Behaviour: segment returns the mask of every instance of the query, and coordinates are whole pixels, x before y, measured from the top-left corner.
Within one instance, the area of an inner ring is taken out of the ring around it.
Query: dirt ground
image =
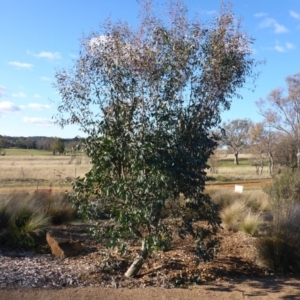
[[[293,279],[261,279],[257,280],[253,279],[249,280],[243,280],[225,283],[215,283],[193,287],[186,289],[143,288],[131,289],[122,288],[118,289],[98,288],[68,288],[60,290],[44,290],[38,289],[22,290],[4,290],[0,291],[0,300],[10,300],[56,300],[60,299],[69,300],[86,300],[90,299],[97,300],[112,300],[116,299],[121,300],[149,300],[153,299],[160,300],[203,300],[207,299],[211,300],[216,299],[232,300],[239,299],[271,299],[300,299],[300,281]]]

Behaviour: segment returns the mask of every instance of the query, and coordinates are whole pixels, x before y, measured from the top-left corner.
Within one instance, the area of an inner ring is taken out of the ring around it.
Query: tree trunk
[[[234,164],[238,164],[237,165],[239,164],[238,157],[238,152],[237,150],[234,154]]]
[[[260,177],[262,175],[264,166],[262,161],[261,166]]]
[[[143,242],[141,251],[140,251],[138,255],[135,259],[134,261],[128,269],[125,274],[125,276],[129,278],[132,277],[136,276],[137,274],[140,270],[143,264],[147,258],[148,256],[148,251],[149,250],[145,249],[145,243]]]
[[[269,171],[270,175],[272,175],[274,170],[274,162],[273,155],[269,153]]]

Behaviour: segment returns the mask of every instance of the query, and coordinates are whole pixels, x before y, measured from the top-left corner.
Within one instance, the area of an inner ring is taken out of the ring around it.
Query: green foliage
[[[65,147],[64,140],[60,138],[56,138],[51,145],[52,152],[53,151],[61,154],[64,153]]]
[[[71,198],[80,215],[87,219],[97,218],[99,207],[109,212],[111,220],[94,233],[99,237],[102,233],[111,237],[110,246],[114,247],[125,237],[136,237],[142,241],[147,251],[157,248],[168,248],[173,232],[183,236],[189,233],[199,244],[215,233],[220,223],[218,208],[204,192],[206,177],[207,161],[217,146],[218,138],[210,133],[220,122],[220,111],[229,109],[231,97],[239,96],[236,89],[242,87],[247,77],[252,74],[253,60],[249,57],[251,40],[237,27],[233,14],[224,7],[218,17],[208,26],[204,26],[198,21],[188,21],[186,6],[179,2],[174,2],[169,14],[171,21],[168,25],[147,6],[142,14],[141,27],[135,31],[125,23],[106,21],[99,31],[84,38],[79,59],[71,71],[61,70],[56,75],[56,86],[62,99],[58,109],[57,122],[60,126],[77,123],[88,137],[83,142],[87,155],[91,158],[92,168],[83,178],[77,178],[73,184],[74,193]],[[160,217],[167,200],[176,203],[181,194],[187,204],[172,206],[172,215],[178,220],[173,224],[178,230],[173,230],[168,221]],[[207,220],[209,226],[205,228],[193,226],[198,220]]]
[[[4,149],[8,147],[9,144],[7,140],[6,139],[1,137],[0,140],[0,149]]]
[[[291,202],[295,201],[300,203],[300,171],[296,169],[297,170],[291,170],[293,169],[285,168],[282,173],[273,177],[272,185],[265,188],[265,192],[269,195],[270,200],[273,206],[278,206],[282,205],[286,201]]]

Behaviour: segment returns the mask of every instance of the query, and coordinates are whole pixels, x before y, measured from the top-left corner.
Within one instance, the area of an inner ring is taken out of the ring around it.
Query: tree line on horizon
[[[4,150],[9,148],[30,149],[49,151],[58,150],[56,151],[62,152],[66,150],[68,151],[75,148],[78,143],[83,139],[79,137],[62,139],[62,138],[57,137],[33,136],[28,137],[18,136],[19,137],[0,135],[0,149]],[[62,150],[63,147],[63,151]]]

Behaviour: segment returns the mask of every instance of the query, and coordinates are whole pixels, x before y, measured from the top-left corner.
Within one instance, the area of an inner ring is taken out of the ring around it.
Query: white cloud
[[[42,75],[41,80],[46,81],[51,81],[51,79],[49,77],[43,76]]]
[[[294,11],[290,10],[289,13],[290,11],[290,16],[296,19],[300,20],[300,14]]]
[[[21,98],[26,98],[26,94],[22,92],[18,92],[20,93],[16,93],[12,94],[12,97]]]
[[[275,19],[271,18],[266,18],[260,23],[259,27],[262,28],[267,28],[272,27],[275,33],[279,34],[280,33],[284,33],[288,32],[288,30],[285,26],[278,23]]]
[[[43,110],[52,108],[49,106],[51,105],[46,105],[37,103],[32,103],[28,104],[28,107],[35,110]]]
[[[39,58],[44,58],[52,60],[56,59],[60,59],[61,57],[60,53],[58,52],[53,52],[41,51],[43,52],[38,53],[40,54],[34,55]]]
[[[293,43],[286,42],[285,44],[287,49],[295,49],[296,48],[295,45],[291,44]]]
[[[36,95],[35,93],[34,98],[39,99],[43,98],[42,97],[41,95],[37,94]]]
[[[25,123],[29,123],[34,124],[40,126],[48,127],[49,126],[53,126],[54,123],[53,120],[49,119],[41,118],[34,118],[24,117],[23,120]]]
[[[259,18],[264,17],[268,15],[267,13],[259,12],[260,13],[256,13],[255,12],[254,17]]]
[[[60,53],[58,52],[42,51],[39,53],[34,53],[29,50],[27,50],[27,54],[38,58],[45,58],[51,60],[60,59],[61,57]]]
[[[291,43],[287,42],[283,45],[280,45],[278,41],[276,41],[276,46],[272,49],[275,50],[278,52],[282,53],[292,49],[297,48]]]
[[[4,101],[5,102],[0,102],[0,113],[13,112],[19,111],[21,109],[13,103],[12,102]]]
[[[29,68],[33,67],[33,65],[28,63],[24,63],[13,61],[14,62],[9,62],[9,66],[10,65],[20,68],[25,68],[29,69]]]
[[[277,51],[280,52],[285,52],[285,51],[284,47],[280,46],[281,45],[277,45],[273,48]]]

